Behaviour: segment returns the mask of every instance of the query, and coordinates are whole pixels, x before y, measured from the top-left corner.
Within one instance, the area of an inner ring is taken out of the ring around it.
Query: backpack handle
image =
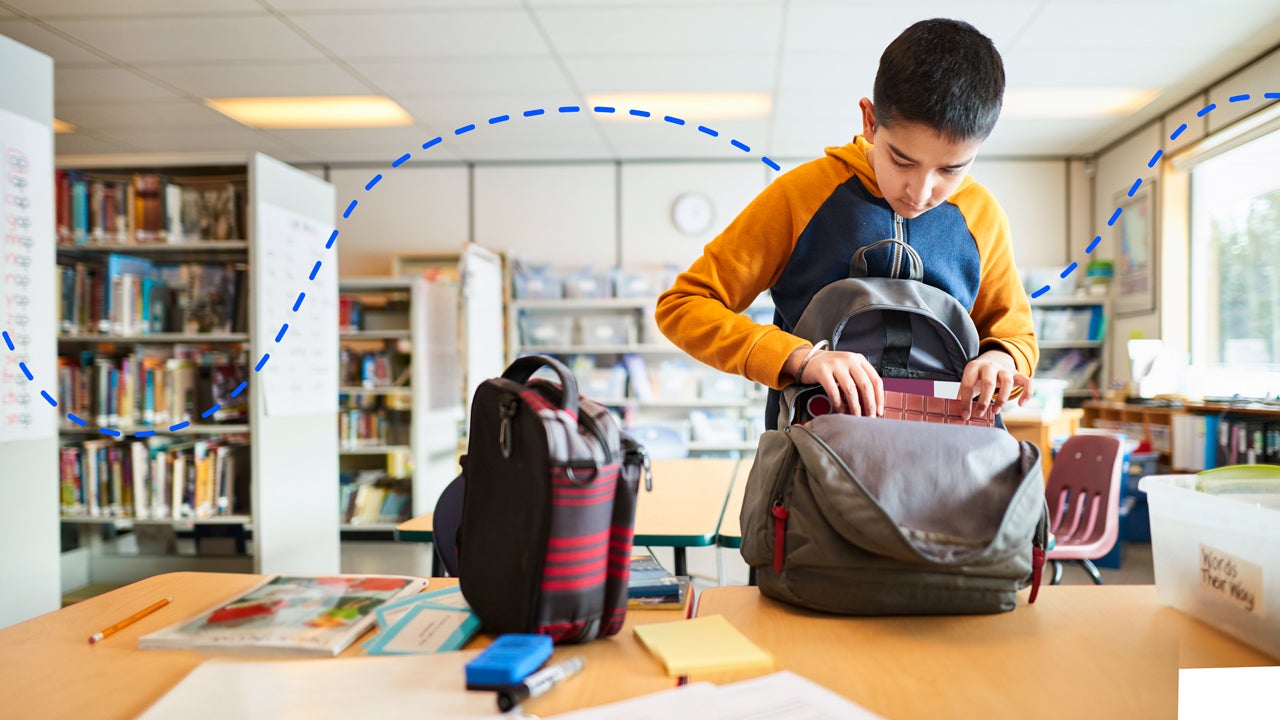
[[[563,388],[561,407],[576,420],[579,413],[579,403],[578,388],[575,377],[568,367],[553,357],[535,354],[521,357],[512,362],[501,377],[525,385],[534,373],[543,367],[550,367],[557,375]]]
[[[915,248],[896,238],[888,238],[860,248],[854,253],[850,264],[849,277],[868,278],[868,265],[866,257],[866,253],[885,246],[894,245],[901,247],[908,260],[908,274],[906,279],[918,281],[923,281],[924,271],[923,261]]]

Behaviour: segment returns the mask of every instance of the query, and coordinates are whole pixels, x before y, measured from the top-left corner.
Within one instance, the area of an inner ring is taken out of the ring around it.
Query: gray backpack
[[[1003,430],[845,415],[829,415],[762,434],[741,509],[742,556],[754,570],[761,593],[771,598],[818,611],[858,615],[959,614],[1004,612],[1015,608],[1017,590],[1032,584],[1031,602],[1038,592],[1047,536],[1047,514],[1039,450],[1034,443],[1017,441]]]
[[[1017,591],[1031,583],[1033,601],[1038,590],[1047,539],[1047,508],[1038,446],[1018,441],[1002,429],[957,425],[943,398],[916,399],[900,417],[930,417],[935,422],[814,413],[819,387],[794,385],[781,392],[779,429],[761,435],[741,510],[742,552],[765,596],[814,610],[861,615],[992,613],[1014,609]],[[979,335],[965,308],[946,292],[923,283],[923,263],[914,249],[895,238],[862,248],[853,256],[849,276],[816,292],[797,323],[793,333],[813,342],[827,340],[832,348],[863,353],[886,381],[886,402],[890,405],[889,379],[958,381],[978,351]],[[888,247],[892,277],[867,277],[866,253]]]

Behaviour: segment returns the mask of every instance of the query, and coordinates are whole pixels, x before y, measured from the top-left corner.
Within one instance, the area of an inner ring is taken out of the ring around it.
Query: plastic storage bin
[[[636,320],[633,314],[615,314],[583,315],[578,318],[581,342],[584,346],[607,345],[627,345],[634,344],[636,335]]]
[[[519,322],[521,334],[522,345],[543,347],[568,345],[572,343],[573,319],[568,316],[528,314],[521,316]]]
[[[1213,494],[1196,490],[1196,475],[1158,475],[1141,478],[1139,488],[1147,494],[1150,513],[1153,560],[1157,589],[1161,600],[1280,660],[1280,546],[1280,493],[1258,494]]]

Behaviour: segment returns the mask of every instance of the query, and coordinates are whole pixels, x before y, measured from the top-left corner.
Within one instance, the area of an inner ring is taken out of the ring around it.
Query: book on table
[[[663,567],[650,553],[636,553],[631,557],[628,587],[628,598],[674,597],[680,593],[679,578]]]
[[[266,579],[251,589],[196,616],[139,638],[139,647],[143,649],[222,650],[243,653],[313,656],[333,656],[345,649],[376,622],[376,610],[391,601],[420,591],[428,584],[426,579],[405,576],[366,575],[274,576]]]

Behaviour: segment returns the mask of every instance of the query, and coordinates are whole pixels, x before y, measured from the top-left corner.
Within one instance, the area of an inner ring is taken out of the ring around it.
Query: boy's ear
[[[861,112],[863,124],[863,135],[867,142],[874,144],[874,134],[877,126],[876,124],[873,104],[869,98],[864,97],[859,100],[859,107]]]

